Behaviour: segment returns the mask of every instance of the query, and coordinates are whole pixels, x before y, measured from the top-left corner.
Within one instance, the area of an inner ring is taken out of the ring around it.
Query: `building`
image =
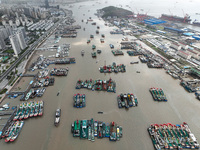
[[[4,50],[6,47],[6,45],[1,35],[0,36],[0,50]]]
[[[26,31],[24,27],[20,27],[18,28],[23,34],[24,38],[26,38]]]
[[[45,8],[49,8],[49,4],[48,0],[45,0]]]
[[[17,38],[16,34],[9,36],[12,47],[16,56],[18,56],[18,55],[21,51],[19,42]]]
[[[182,46],[178,44],[173,42],[174,43],[171,43],[170,47],[178,51],[179,49],[180,51],[182,47],[180,47]]]
[[[16,33],[17,38],[19,42],[20,47],[22,50],[26,48],[27,46],[25,40],[25,39],[21,30],[18,30]]]
[[[11,35],[13,34],[12,29],[10,25],[5,25],[5,28],[9,37]]]
[[[0,28],[0,34],[3,39],[4,40],[8,38],[8,34],[6,30],[2,25]]]
[[[179,50],[177,54],[183,58],[186,59],[190,59],[191,57],[191,55],[186,52],[185,52],[181,50]]]

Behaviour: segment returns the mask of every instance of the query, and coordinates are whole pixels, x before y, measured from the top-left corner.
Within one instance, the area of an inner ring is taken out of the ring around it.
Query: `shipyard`
[[[0,141],[2,149],[30,150],[41,149],[53,150],[58,149],[118,149],[156,150],[167,149],[199,149],[200,127],[199,113],[200,83],[198,63],[199,51],[198,31],[194,30],[198,27],[198,21],[194,21],[184,12],[185,17],[161,12],[159,17],[155,18],[146,14],[140,14],[141,9],[135,10],[135,14],[125,14],[127,18],[119,18],[122,16],[105,16],[104,11],[114,9],[109,1],[88,1],[70,4],[63,4],[62,9],[70,15],[61,17],[60,21],[55,31],[32,52],[24,66],[24,70],[17,73],[18,77],[2,98],[0,105]],[[123,9],[136,9],[131,4],[122,6],[117,3],[117,11]],[[195,24],[194,29],[182,30],[181,25]],[[194,35],[187,36],[188,32]]]

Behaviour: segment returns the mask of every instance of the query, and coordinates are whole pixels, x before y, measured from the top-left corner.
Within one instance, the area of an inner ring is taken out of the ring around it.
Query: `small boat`
[[[83,49],[81,52],[82,57],[83,56],[84,56],[85,51]]]
[[[100,54],[101,52],[101,50],[97,50],[97,53]]]
[[[57,109],[56,112],[54,124],[56,126],[58,126],[59,122],[60,122],[61,110],[62,109]]]
[[[57,95],[58,96],[60,92],[58,92]]]
[[[140,73],[140,71],[136,71],[136,73]]]
[[[103,111],[99,111],[98,114],[103,114]]]

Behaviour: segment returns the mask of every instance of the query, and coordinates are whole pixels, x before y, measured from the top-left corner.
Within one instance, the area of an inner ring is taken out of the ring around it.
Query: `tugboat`
[[[59,122],[60,123],[61,109],[57,109],[56,112],[54,124],[56,126],[58,126]]]

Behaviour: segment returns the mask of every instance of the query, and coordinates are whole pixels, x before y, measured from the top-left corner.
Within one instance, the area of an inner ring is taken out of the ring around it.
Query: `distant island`
[[[125,9],[112,6],[108,6],[110,7],[106,7],[100,10],[104,11],[104,15],[102,17],[104,18],[109,16],[114,17],[112,16],[117,16],[119,18],[123,18],[128,16],[126,15],[132,15],[132,12],[128,10]]]

